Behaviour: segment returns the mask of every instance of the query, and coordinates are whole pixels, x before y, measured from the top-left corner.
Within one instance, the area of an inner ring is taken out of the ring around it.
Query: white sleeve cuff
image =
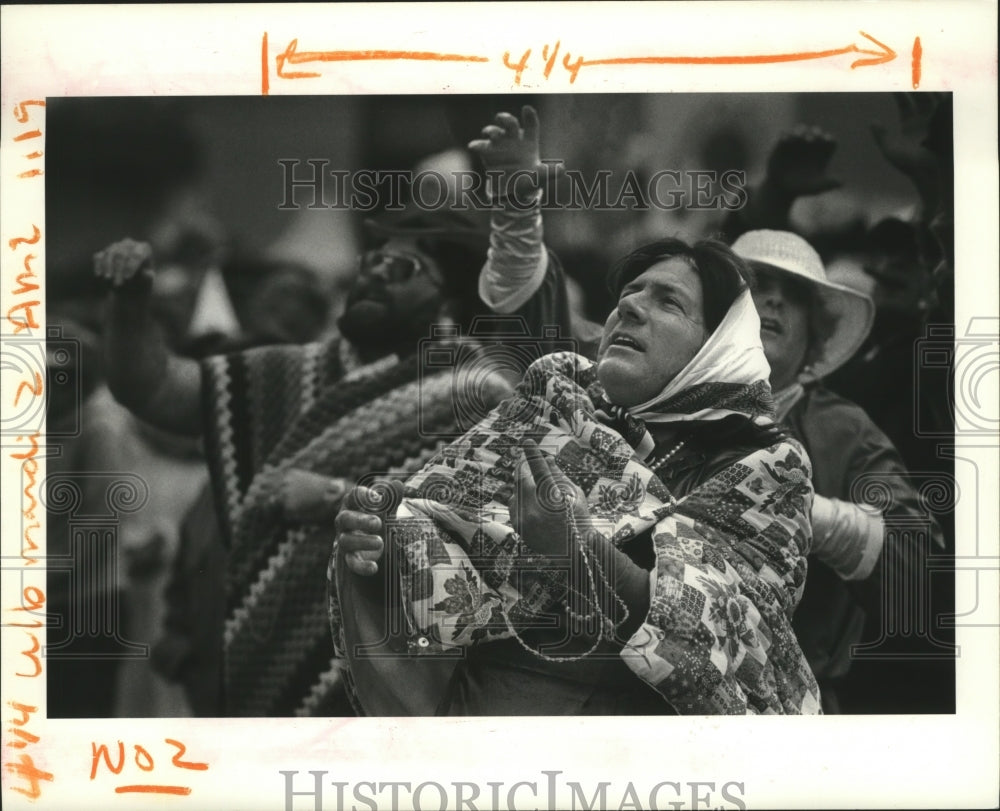
[[[844,577],[845,580],[861,580],[867,578],[873,571],[882,552],[884,544],[884,520],[880,514],[864,513],[863,522],[867,531],[861,560],[855,570]]]
[[[513,313],[527,302],[537,291],[544,281],[548,265],[548,254],[544,250],[537,260],[536,264],[529,277],[518,286],[510,287],[498,284],[490,259],[485,263],[479,278],[479,294],[482,301],[493,311],[502,314]]]
[[[528,301],[544,282],[547,266],[547,253],[543,241],[543,229],[539,194],[530,208],[523,210],[501,208],[492,213],[490,223],[490,243],[485,264],[479,278],[479,293],[483,302],[495,312],[506,314],[514,312]]]
[[[814,538],[813,552],[817,558],[832,568],[843,580],[860,580],[869,576],[874,569],[882,550],[884,542],[884,522],[880,513],[871,507],[816,495],[812,515]]]

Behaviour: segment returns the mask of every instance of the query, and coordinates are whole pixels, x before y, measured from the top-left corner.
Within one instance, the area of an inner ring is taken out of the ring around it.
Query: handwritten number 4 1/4
[[[102,762],[107,770],[116,775],[121,774],[126,765],[126,747],[120,739],[117,743],[117,756],[114,760],[107,744],[92,743],[92,760],[90,780],[96,779]],[[191,790],[189,786],[143,783],[115,786],[115,793],[154,793],[183,795],[190,794]],[[203,771],[209,769],[209,763],[197,762],[182,759],[186,753],[186,745],[175,739],[165,738],[164,742],[176,750],[170,761],[173,767],[186,770]],[[156,769],[156,763],[153,756],[147,748],[140,744],[133,744],[133,763],[141,772],[150,773]]]

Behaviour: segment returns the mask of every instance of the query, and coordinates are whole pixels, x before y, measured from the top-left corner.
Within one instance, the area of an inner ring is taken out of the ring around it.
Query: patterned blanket
[[[796,442],[788,440],[748,455],[678,500],[638,458],[632,445],[598,418],[596,403],[603,402],[594,366],[580,356],[565,353],[547,356],[531,366],[515,394],[460,439],[445,447],[406,483],[405,495],[388,534],[398,560],[402,608],[420,642],[411,655],[428,657],[514,635],[540,624],[562,596],[556,576],[539,574],[529,548],[512,528],[507,506],[523,439],[531,437],[586,494],[590,511],[616,546],[650,529],[657,563],[650,575],[651,610],[620,654],[631,669],[651,685],[679,712],[688,714],[819,713],[818,688],[791,629],[790,618],[803,590],[811,533],[809,519],[812,495],[808,457]],[[335,589],[331,596],[331,618],[340,656],[345,656],[341,610]]]
[[[440,435],[456,434],[451,375],[444,373],[420,376],[417,357],[400,363],[395,357],[351,370],[338,342],[326,344],[267,347],[204,361],[207,457],[229,552],[227,587],[228,606],[224,634],[224,689],[226,714],[241,716],[327,715],[345,711],[340,671],[330,636],[324,573],[333,540],[332,526],[319,531],[284,527],[275,502],[280,481],[288,469],[297,468],[355,482],[374,472],[404,478],[420,469],[443,443]]]

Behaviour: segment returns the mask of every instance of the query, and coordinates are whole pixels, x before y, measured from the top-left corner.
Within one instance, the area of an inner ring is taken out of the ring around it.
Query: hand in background
[[[829,164],[837,146],[835,139],[818,127],[800,125],[781,136],[775,144],[768,159],[766,177],[764,183],[790,203],[799,197],[815,195],[840,187],[841,182],[827,174]]]
[[[147,295],[151,292],[154,275],[153,254],[151,246],[147,243],[125,238],[94,254],[94,270],[96,277],[105,279],[115,293]]]
[[[285,519],[293,522],[319,524],[334,521],[347,489],[346,483],[343,479],[330,477],[304,470],[292,469],[285,474],[280,485],[279,498],[282,514]]]
[[[932,215],[939,203],[941,169],[938,156],[926,143],[931,121],[940,103],[937,93],[893,93],[898,112],[899,130],[891,134],[884,125],[877,123],[871,124],[871,130],[879,150],[889,163],[913,182],[920,196],[928,217]]]

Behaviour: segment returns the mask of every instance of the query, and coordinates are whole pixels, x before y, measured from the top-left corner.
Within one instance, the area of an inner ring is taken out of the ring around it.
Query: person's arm
[[[620,599],[628,613],[615,628],[615,637],[621,645],[626,643],[643,623],[649,611],[651,598],[650,571],[637,564],[626,554],[612,544],[606,534],[599,532],[588,532],[586,539],[593,558],[599,562],[604,572],[604,577],[597,587],[605,586],[599,595],[606,613],[613,616],[615,598]]]
[[[826,174],[828,165],[836,147],[836,141],[828,134],[816,127],[799,126],[782,135],[775,144],[768,159],[766,173],[760,184],[748,191],[747,202],[743,209],[732,212],[726,219],[723,229],[732,240],[746,231],[761,229],[790,230],[790,213],[793,205],[799,197],[816,195],[839,187],[842,183]]]
[[[812,553],[846,581],[862,580],[870,576],[882,552],[885,528],[881,512],[875,508],[817,494],[814,499],[811,517],[814,537]]]
[[[201,433],[200,399],[201,371],[197,361],[176,356],[168,350],[162,333],[151,312],[151,296],[154,273],[151,247],[145,243],[124,239],[97,253],[94,258],[95,274],[107,281],[111,289],[103,346],[109,388],[117,400],[139,418],[162,430],[194,436]]]
[[[898,530],[901,526],[911,530],[922,525],[928,529],[931,550],[941,551],[944,547],[943,535],[937,523],[921,505],[919,496],[908,481],[908,473],[900,455],[888,437],[862,412],[854,433],[856,438],[846,450],[852,455],[847,475],[854,497],[861,501],[866,495],[877,501],[869,508],[879,512],[884,528],[883,547],[867,577],[851,581],[859,600],[868,613],[877,616],[884,602],[883,588],[887,582],[912,583],[925,565],[926,550],[917,542],[915,532]],[[887,569],[893,573],[886,577]]]
[[[523,128],[516,117],[508,113],[498,113],[493,122],[482,130],[483,138],[471,141],[469,149],[479,155],[490,180],[492,198],[496,206],[491,215],[490,248],[479,281],[479,296],[492,311],[510,315],[526,303],[538,289],[545,278],[548,259],[544,245],[540,204],[541,187],[547,167],[541,162],[539,147],[539,122],[535,109],[526,105],[522,111]]]
[[[561,163],[540,160],[538,116],[532,107],[524,106],[520,122],[512,115],[502,112],[483,131],[484,138],[471,142],[468,147],[480,156],[491,181],[492,198],[495,205],[491,215],[490,248],[479,278],[479,297],[493,312],[520,318],[530,336],[538,338],[541,355],[567,348],[572,338],[577,354],[588,356],[595,354],[601,329],[598,325],[575,318],[571,310],[564,272],[557,256],[545,246],[541,206],[541,188],[559,177]]]
[[[907,177],[913,184],[920,198],[923,218],[928,221],[940,208],[946,193],[942,181],[943,169],[942,156],[935,151],[933,142],[929,145],[928,138],[936,111],[945,102],[944,93],[901,92],[893,94],[898,113],[899,124],[898,133],[891,133],[882,123],[872,123],[871,130],[878,149],[889,164]]]
[[[486,261],[479,277],[479,296],[492,311],[502,314],[512,314],[528,302],[544,281],[549,259],[543,241],[542,219],[539,200],[536,196],[527,209],[522,211],[505,206],[491,213],[490,244]]]
[[[657,564],[652,576],[649,613],[623,650],[622,657],[633,672],[658,690],[681,714],[816,713],[820,709],[818,688],[792,629],[791,619],[806,580],[806,556],[812,540],[809,518],[813,493],[809,460],[799,443],[790,440],[753,452],[686,495],[652,529]]]

